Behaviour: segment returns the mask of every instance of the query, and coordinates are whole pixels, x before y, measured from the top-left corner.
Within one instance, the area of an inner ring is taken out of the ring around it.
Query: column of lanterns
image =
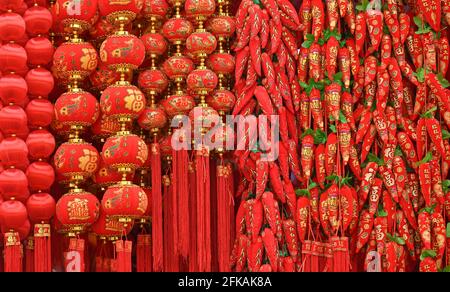
[[[79,238],[79,234],[84,233],[98,219],[100,202],[92,193],[85,191],[83,187],[87,181],[97,170],[99,163],[99,154],[96,148],[82,138],[83,131],[95,123],[99,115],[99,103],[92,94],[80,88],[81,84],[93,71],[97,67],[98,57],[95,49],[91,44],[82,40],[79,36],[91,26],[97,11],[97,1],[79,1],[83,13],[77,14],[70,13],[64,1],[58,0],[52,8],[56,23],[65,33],[69,34],[69,41],[61,44],[55,51],[53,62],[53,69],[57,77],[68,84],[68,91],[62,94],[55,103],[55,111],[56,119],[62,131],[68,131],[69,138],[67,142],[60,145],[54,156],[54,164],[61,181],[69,187],[69,191],[58,200],[56,207],[56,218],[61,225],[59,231],[70,237],[69,255],[75,254],[76,264],[66,266],[66,271],[84,271],[84,240]]]
[[[131,134],[130,130],[132,121],[136,120],[142,113],[145,108],[146,102],[144,95],[138,88],[125,79],[125,74],[137,68],[143,63],[145,56],[145,48],[143,42],[138,38],[125,30],[125,26],[131,22],[142,9],[143,2],[137,0],[111,3],[107,1],[99,1],[100,14],[109,22],[119,28],[116,32],[105,39],[100,48],[100,55],[102,63],[121,74],[120,80],[103,91],[100,102],[103,115],[116,120],[121,125],[121,129],[115,135],[108,138],[103,146],[102,153],[103,160],[107,166],[118,170],[122,175],[122,180],[118,183],[108,187],[102,198],[102,211],[111,218],[123,223],[125,227],[132,224],[133,220],[141,218],[145,214],[148,204],[147,196],[141,187],[132,183],[127,177],[144,164],[148,156],[148,150],[146,144],[139,136]],[[131,253],[132,245],[130,241],[117,240],[115,244],[116,252],[117,271],[131,271]]]
[[[28,181],[24,172],[29,164],[28,157],[28,149],[25,142],[28,132],[26,113],[23,109],[28,102],[27,94],[28,88],[26,81],[23,77],[27,70],[27,56],[25,50],[18,42],[24,38],[26,27],[23,17],[16,12],[21,6],[22,2],[8,2],[6,6],[7,12],[0,15],[0,38],[2,42],[7,42],[0,47],[0,68],[1,72],[0,85],[0,95],[2,107],[0,111],[0,127],[2,135],[0,145],[0,160],[2,164],[2,171],[0,175],[0,191],[2,195],[0,209],[1,228],[4,239],[4,271],[15,272],[22,272],[22,248],[21,241],[26,238],[30,230],[30,224],[25,203],[29,196]]]

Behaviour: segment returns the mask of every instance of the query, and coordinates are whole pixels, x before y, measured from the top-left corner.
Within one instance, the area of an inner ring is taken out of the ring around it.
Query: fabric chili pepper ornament
[[[438,0],[427,0],[423,1],[417,1],[418,11],[421,11],[423,16],[426,21],[431,27],[436,32],[440,31],[441,17],[441,2]]]
[[[356,253],[359,253],[362,248],[366,245],[369,240],[370,233],[372,232],[373,226],[373,218],[367,210],[363,210],[360,216],[360,220],[358,226],[357,236],[356,249]]]

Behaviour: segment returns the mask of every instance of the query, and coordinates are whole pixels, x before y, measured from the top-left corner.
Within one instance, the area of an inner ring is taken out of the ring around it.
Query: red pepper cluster
[[[241,178],[236,195],[241,201],[236,217],[236,238],[231,261],[234,271],[352,271],[373,270],[394,272],[405,271],[436,271],[444,269],[450,264],[448,229],[445,225],[450,219],[449,165],[450,159],[450,89],[446,76],[449,64],[448,26],[450,22],[450,2],[437,0],[423,1],[387,1],[382,5],[380,1],[318,0],[303,0],[299,6],[288,0],[242,0],[236,10],[236,40],[233,48],[236,53],[235,90],[237,101],[232,114],[279,115],[280,140],[273,147],[280,148],[277,161],[269,162],[262,160],[263,148],[235,151],[235,159]]]

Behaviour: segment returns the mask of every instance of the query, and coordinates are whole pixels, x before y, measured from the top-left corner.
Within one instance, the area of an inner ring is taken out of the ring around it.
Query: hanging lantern
[[[48,222],[52,218],[55,213],[56,203],[52,196],[47,193],[37,193],[30,196],[27,201],[26,206],[28,211],[28,215],[31,221],[35,223]]]
[[[0,222],[2,226],[6,230],[13,230],[22,227],[25,222],[27,221],[28,217],[27,210],[25,206],[22,202],[13,200],[9,200],[3,202],[0,206]]]
[[[128,23],[135,19],[138,14],[139,14],[143,7],[143,0],[120,1],[114,2],[107,0],[100,0],[98,4],[99,4],[99,10],[101,15],[107,19],[107,21],[113,24],[121,24]]]
[[[27,128],[27,116],[24,110],[19,106],[14,105],[10,106],[3,107],[0,111],[0,127],[2,132],[5,136],[9,136],[14,135],[22,131]]]
[[[17,137],[9,137],[3,139],[0,143],[0,159],[4,168],[9,168],[13,167],[18,169],[25,170],[29,163],[28,158],[28,149],[24,141]]]
[[[162,106],[156,105],[157,106],[153,107],[146,108],[139,118],[138,123],[140,127],[146,130],[159,129],[163,128],[166,125],[167,121],[167,117],[165,112]]]
[[[32,99],[27,105],[25,110],[30,128],[37,128],[41,127],[42,128],[47,127],[51,124],[54,119],[55,113],[53,104],[49,101],[45,99]]]
[[[78,6],[70,6],[70,2],[66,2],[65,0],[57,0],[54,6],[53,4],[51,11],[53,16],[55,20],[55,24],[59,24],[64,28],[65,32],[73,33],[72,32],[80,33],[90,28],[92,24],[96,22],[96,19],[98,3],[97,0],[80,0],[76,2]],[[75,12],[79,11],[79,13]]]
[[[8,12],[0,14],[0,40],[5,41],[17,41],[23,37],[25,33],[25,28],[26,28],[24,19],[17,13],[12,13]]]
[[[107,166],[102,160],[98,170],[93,177],[93,180],[95,184],[102,188],[106,188],[117,183],[121,181],[123,176],[122,175],[117,169]],[[127,174],[126,180],[128,181],[132,179],[133,173],[132,172],[128,173]]]
[[[136,69],[143,63],[145,56],[145,48],[143,43],[140,39],[133,35],[129,34],[125,31],[119,31],[108,37],[102,44],[100,48],[100,55],[101,61],[111,69]]]
[[[144,164],[147,159],[148,155],[148,151],[147,147],[145,143],[139,136],[130,134],[123,135],[119,131],[119,134],[115,136],[110,137],[105,143],[102,150],[102,157],[105,164],[109,166],[117,169],[126,168],[136,169],[140,167]]]
[[[116,219],[112,218],[105,213],[102,206],[100,208],[100,214],[98,219],[91,227],[91,231],[99,237],[114,238],[120,237],[125,234],[126,236],[131,230],[134,224],[125,224]]]
[[[27,58],[27,54],[25,50],[21,45],[14,43],[7,43],[0,46],[0,66],[2,73],[11,72],[19,72],[26,68]]]
[[[169,11],[169,6],[166,0],[144,0],[142,12],[143,16],[149,19],[151,18],[155,18],[155,20],[161,20],[166,17]]]
[[[16,104],[20,105],[24,103],[26,99],[27,94],[28,86],[26,82],[22,77],[15,74],[8,74],[10,75],[5,75],[0,78],[0,98],[4,105],[11,104]]]
[[[231,111],[235,104],[236,100],[235,96],[231,91],[224,89],[219,89],[214,91],[212,95],[210,95],[206,98],[206,102],[213,108],[221,115],[225,115],[223,114]]]
[[[122,119],[137,119],[144,109],[146,104],[145,96],[137,87],[126,82],[120,82],[119,82],[106,88],[103,92],[100,100],[100,104],[103,114],[111,118]]]
[[[27,167],[26,174],[27,175],[29,188],[31,192],[44,191],[49,191],[55,180],[55,175],[53,167],[46,162],[37,161],[32,163]]]
[[[50,12],[47,8],[40,6],[34,5],[26,10],[24,14],[23,13],[23,18],[26,24],[26,29],[28,34],[32,36],[47,34],[50,29],[52,25],[52,16]]]
[[[62,125],[79,126],[89,127],[98,119],[99,113],[99,104],[96,98],[90,93],[79,89],[77,90],[72,89],[72,90],[61,95],[57,100],[55,104],[55,117]]]
[[[83,190],[74,188],[68,193],[62,196],[58,201],[56,205],[56,216],[65,229],[74,232],[81,232],[94,223],[98,218],[100,205],[98,199],[92,194]]]
[[[26,144],[28,149],[29,155],[30,158],[36,160],[42,160],[50,156],[54,152],[55,146],[55,138],[51,133],[46,130],[35,130],[29,134],[26,140]]]
[[[50,71],[43,68],[36,68],[31,70],[26,74],[25,78],[28,88],[28,93],[30,96],[41,97],[47,97],[53,89],[54,85],[54,79]]]
[[[28,59],[27,60],[29,65],[36,66],[40,66],[38,65],[44,66],[50,63],[53,57],[54,51],[53,45],[49,39],[44,37],[35,37],[28,40],[25,45],[25,49],[27,54]]]
[[[26,202],[30,194],[28,188],[28,181],[27,177],[23,171],[18,169],[10,168],[3,171],[0,175],[0,191],[4,200],[17,200],[22,202]]]

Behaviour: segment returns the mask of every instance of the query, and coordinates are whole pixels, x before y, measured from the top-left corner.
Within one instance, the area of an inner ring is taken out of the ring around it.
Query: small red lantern
[[[16,229],[21,227],[28,219],[27,213],[27,209],[23,203],[19,201],[12,200],[10,201],[4,201],[0,206],[0,222],[4,230],[2,231],[8,231],[12,229]]]
[[[56,203],[54,199],[50,194],[46,193],[37,193],[30,196],[27,201],[26,205],[29,217],[32,222],[37,223],[43,222],[47,222],[54,216],[56,207]]]
[[[147,18],[155,18],[158,20],[165,18],[169,10],[169,6],[166,0],[144,0],[144,2],[142,12],[143,16]]]
[[[64,227],[66,229],[73,231],[83,231],[87,227],[93,224],[98,219],[100,204],[98,199],[92,194],[79,189],[76,189],[62,196],[58,201],[56,205],[56,217]]]
[[[119,19],[123,22],[125,17],[127,19],[127,23],[135,19],[138,14],[139,14],[143,7],[143,0],[135,0],[119,1],[101,0],[98,2],[100,14],[107,19],[110,23],[115,24],[117,23]]]
[[[25,49],[28,57],[28,64],[35,66],[42,65],[40,66],[46,65],[52,61],[54,50],[53,46],[51,42],[48,38],[42,37],[35,37],[28,40],[25,45]]]
[[[125,33],[126,34],[115,34],[108,37],[102,44],[100,48],[100,55],[101,61],[112,69],[126,68],[131,69],[136,69],[143,63],[145,56],[145,47],[143,42],[136,36]]]
[[[29,163],[28,158],[28,150],[27,146],[23,140],[17,137],[9,137],[3,139],[0,143],[0,160],[4,168],[8,168],[13,167],[25,170]]]
[[[109,86],[120,80],[120,73],[119,73],[114,70],[109,69],[107,65],[100,63],[98,67],[96,69],[89,77],[90,81],[95,90],[101,91],[105,89]],[[124,79],[130,81],[132,76],[132,74],[127,74]]]
[[[234,72],[235,64],[235,60],[233,56],[229,54],[225,53],[214,53],[209,56],[207,60],[207,65],[210,69],[219,74],[231,74]]]
[[[100,42],[104,40],[107,36],[111,34],[115,27],[104,18],[102,17],[93,25],[89,32],[90,36],[90,39],[96,42]]]
[[[99,160],[99,155],[96,149],[90,144],[83,142],[78,143],[66,142],[61,145],[57,150],[54,156],[54,162],[56,171],[66,177],[80,177],[84,179],[92,176],[98,168]]]
[[[3,107],[0,111],[0,128],[2,132],[5,136],[8,136],[22,132],[27,128],[27,115],[23,109],[18,106],[15,105]]]
[[[148,205],[148,199],[146,193],[138,186],[130,183],[124,184],[128,182],[124,182],[119,184],[109,187],[103,196],[102,201],[102,208],[106,214],[112,218],[116,218],[121,221],[130,221],[130,219],[136,219],[142,217],[146,212]]]
[[[191,121],[194,128],[201,127],[202,129],[206,129],[213,128],[216,124],[220,122],[220,118],[216,110],[211,107],[207,106],[203,105],[200,105],[192,109],[189,114],[190,121]]]
[[[42,191],[46,191],[50,190],[50,189],[53,184],[55,180],[55,175],[54,170],[52,166],[46,162],[41,162],[37,161],[30,164],[26,171],[26,175],[28,179],[28,183],[29,187],[32,192]]]
[[[158,56],[164,54],[166,51],[168,46],[167,42],[163,36],[161,34],[157,33],[151,33],[151,32],[145,34],[141,36],[141,39],[144,44],[147,55],[148,56]]]
[[[205,31],[206,32],[194,32],[187,38],[186,43],[186,49],[193,55],[197,56],[204,55],[208,55],[215,51],[217,45],[217,41],[215,37],[210,33]]]
[[[24,3],[24,1],[22,0],[1,0],[0,3],[0,10],[15,10],[20,9],[20,8]]]
[[[27,54],[25,50],[21,45],[13,43],[8,43],[0,46],[0,69],[3,73],[8,72],[18,72],[22,70],[26,67],[27,59]]]
[[[102,153],[102,157],[105,164],[116,169],[121,168],[127,168],[136,169],[140,167],[144,164],[148,157],[148,150],[147,146],[143,140],[139,136],[130,134],[128,135],[118,135],[108,138],[103,146]]]
[[[185,8],[186,14],[188,18],[201,18],[201,17],[205,18],[212,15],[215,11],[215,1],[213,0],[186,0],[185,4]]]
[[[76,2],[68,2],[64,0],[57,0],[56,3],[52,7],[52,13],[56,23],[60,22],[67,32],[71,32],[74,28],[80,32],[87,30],[95,21],[97,13],[97,9],[98,5],[97,0],[79,0]]]
[[[91,131],[93,135],[99,138],[104,138],[116,133],[116,132],[120,131],[120,125],[114,118],[102,115],[97,119],[97,121],[91,126]]]
[[[224,89],[219,89],[215,91],[214,91],[212,95],[211,95],[206,98],[206,102],[217,111],[225,113],[231,111],[235,104],[236,100],[235,96],[231,91]]]
[[[2,195],[3,200],[18,200],[22,202],[26,202],[30,194],[28,188],[28,181],[27,177],[23,171],[18,169],[5,169],[0,175],[0,192]]]
[[[33,6],[28,8],[23,15],[23,18],[26,24],[26,29],[29,35],[33,35],[47,34],[50,29],[52,25],[52,16],[50,12],[46,7],[40,6]]]
[[[208,69],[196,69],[189,74],[186,81],[187,83],[187,87],[191,90],[197,93],[209,93],[214,90],[218,83],[218,78],[216,74],[212,71]]]
[[[55,114],[54,112],[54,108],[53,104],[49,101],[45,99],[32,99],[27,105],[25,110],[28,118],[28,123],[30,127],[35,128],[42,127],[46,127],[50,125],[53,120]]]
[[[175,55],[166,60],[163,64],[163,69],[166,75],[172,80],[178,79],[181,78],[185,78],[188,74],[194,70],[194,65],[193,61],[189,58],[185,56],[179,55]]]
[[[26,99],[28,87],[26,81],[22,77],[15,74],[8,74],[10,75],[5,75],[0,78],[0,96],[1,100],[5,105],[10,104],[21,104]]]
[[[144,94],[135,86],[130,84],[117,84],[110,86],[104,90],[101,96],[100,103],[102,113],[106,116],[118,118],[126,118],[137,119],[144,109],[145,109],[146,101]]]
[[[163,92],[167,87],[169,82],[165,74],[161,71],[157,69],[151,69],[143,71],[139,74],[138,80],[138,84],[140,88],[144,93],[149,94],[159,94]]]
[[[97,100],[91,93],[81,90],[77,90],[75,91],[70,91],[63,94],[58,98],[55,104],[55,116],[58,121],[63,125],[91,126],[98,119],[99,113],[99,104]]]
[[[79,76],[80,79],[83,79],[91,74],[96,67],[97,67],[98,59],[97,53],[95,49],[90,43],[82,42],[66,42],[57,48],[54,54],[53,60],[54,70],[58,72],[58,77],[68,80],[73,76]]]
[[[185,41],[189,35],[193,33],[193,27],[191,23],[187,20],[183,18],[172,18],[170,19],[164,23],[162,30],[163,35],[167,39],[172,43],[177,43]]]
[[[206,24],[206,27],[208,31],[209,31],[218,38],[223,38],[230,37],[234,34],[236,27],[234,19],[229,16],[221,15],[209,19]]]
[[[155,106],[146,108],[139,118],[137,123],[141,126],[140,127],[146,130],[157,129],[163,128],[166,124],[167,122],[167,118],[166,114],[164,110],[161,106],[157,105]]]
[[[29,134],[26,140],[26,144],[28,148],[30,158],[34,160],[44,159],[48,158],[52,154],[55,149],[55,138],[51,133],[46,130],[35,130]]]
[[[7,12],[9,13],[4,13],[0,14],[0,40],[5,41],[16,41],[22,38],[25,33],[25,22],[23,18],[19,14],[15,13],[11,13]]]
[[[28,95],[38,97],[47,97],[53,89],[54,85],[54,79],[50,71],[46,70],[48,69],[41,68],[30,69],[25,77],[25,81],[27,82],[28,88]]]
[[[185,94],[180,94],[182,95],[173,95],[161,101],[161,104],[169,117],[173,117],[177,115],[182,115],[187,114],[190,110],[194,108],[195,104],[195,101],[193,97]]]
[[[173,152],[172,143],[172,135],[166,135],[168,136],[164,136],[159,142],[160,146],[161,155],[165,157],[170,156],[172,156],[172,150]]]

